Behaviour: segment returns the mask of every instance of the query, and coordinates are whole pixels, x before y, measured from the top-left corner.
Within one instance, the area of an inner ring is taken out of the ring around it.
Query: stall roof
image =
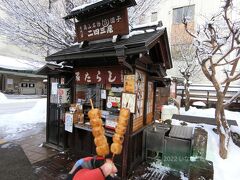
[[[62,61],[86,61],[93,60],[97,58],[117,57],[116,49],[120,47],[124,48],[125,55],[136,55],[140,53],[151,53],[153,48],[154,51],[163,51],[159,54],[163,57],[157,57],[157,56],[153,59],[154,63],[160,63],[161,59],[163,59],[165,64],[166,69],[172,68],[172,62],[170,52],[166,28],[162,28],[152,32],[135,35],[132,36],[127,39],[123,39],[114,43],[114,42],[110,41],[100,42],[90,42],[87,47],[81,48],[77,45],[71,47],[60,51],[47,57],[46,56],[46,61],[55,61],[58,63]]]
[[[0,69],[0,74],[8,74],[18,76],[30,77],[39,78],[46,78],[46,76],[38,74],[33,74],[32,72],[16,71],[4,70]]]
[[[130,7],[136,5],[136,4],[135,0],[102,0],[95,3],[93,3],[86,6],[82,6],[78,8],[78,7],[73,9],[70,14],[64,17],[64,19],[70,19],[75,17],[79,20],[85,20],[89,17],[91,16],[91,18],[95,16],[100,16],[98,15],[103,14],[112,10],[117,9],[124,7]]]
[[[68,72],[72,72],[69,70],[70,69],[64,68],[60,65],[47,63],[46,65],[45,65],[36,72],[36,74],[41,75],[56,74]]]

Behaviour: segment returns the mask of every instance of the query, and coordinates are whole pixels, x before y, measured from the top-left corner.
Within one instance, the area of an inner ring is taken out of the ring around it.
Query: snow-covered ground
[[[46,98],[42,99],[8,99],[4,94],[0,93],[0,139],[3,138],[9,140],[20,138],[22,133],[36,128],[40,124],[46,124]],[[238,164],[240,161],[240,148],[235,145],[231,139],[229,146],[229,151],[228,158],[225,160],[221,159],[218,153],[218,149],[219,137],[211,130],[216,126],[201,124],[208,133],[207,156],[207,160],[214,162],[214,180],[234,180],[239,179],[240,175],[240,167]],[[185,112],[182,107],[180,113],[186,115],[191,115],[203,117],[214,117],[214,113],[215,109],[198,109],[192,106],[189,111]],[[236,112],[226,111],[226,118],[237,121],[238,125],[240,125],[240,112]],[[240,129],[239,127],[231,127],[232,130],[239,133]],[[176,120],[173,120],[173,124],[180,124],[180,121]],[[201,126],[198,124],[194,124],[188,123],[188,126]],[[183,175],[182,179],[187,179]],[[3,137],[1,136],[7,134],[8,135]]]
[[[44,127],[46,123],[46,98],[34,99],[8,99],[4,94],[0,93],[0,139],[11,140],[17,139],[27,135],[28,133],[29,132],[34,133],[38,133],[39,127]]]
[[[180,114],[183,115],[197,116],[201,117],[205,117],[214,118],[215,116],[215,108],[201,109],[199,109],[195,107],[189,107],[191,108],[187,111],[183,110],[185,109],[183,108],[180,109]],[[225,113],[226,119],[231,120],[236,120],[239,126],[240,124],[240,112],[237,112],[225,110]]]
[[[201,125],[208,133],[207,154],[207,155],[206,159],[212,161],[214,165],[214,180],[235,180],[239,179],[240,175],[240,168],[239,164],[240,160],[240,148],[234,144],[232,140],[231,139],[229,145],[228,158],[224,160],[220,158],[218,151],[219,151],[219,137],[218,135],[214,133],[212,129],[216,127],[215,126],[203,124],[194,124],[188,123],[188,126],[192,126],[194,127],[199,126]],[[214,117],[215,110],[214,108],[206,109],[198,109],[194,107],[191,107],[189,111],[185,112],[183,108],[182,107],[180,113],[186,115],[191,115],[203,117]],[[226,118],[229,119],[236,120],[239,126],[240,124],[240,112],[233,112],[225,110],[226,116]],[[232,125],[231,129],[236,132],[240,133],[240,128]],[[176,120],[173,120],[173,124],[180,124],[180,121]]]

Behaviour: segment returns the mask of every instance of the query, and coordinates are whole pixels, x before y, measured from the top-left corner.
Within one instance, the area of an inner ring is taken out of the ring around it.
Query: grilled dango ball
[[[121,154],[122,149],[122,145],[118,143],[112,143],[111,146],[111,151],[112,153],[118,155],[116,154]]]
[[[99,127],[93,127],[92,129],[92,133],[94,137],[97,137],[105,134],[105,131],[103,127],[101,126]]]
[[[95,108],[93,109],[92,109],[88,112],[88,116],[90,120],[92,119],[101,118],[101,111],[99,109]]]
[[[107,144],[103,144],[105,145],[97,146],[96,148],[96,152],[98,156],[100,156],[104,157],[109,154],[109,145]]]
[[[126,118],[124,119],[129,119],[130,115],[130,110],[126,108],[121,108],[120,111],[119,117]]]
[[[92,118],[94,119],[90,119],[90,123],[92,127],[102,126],[103,125],[102,120],[103,119],[97,118]]]
[[[107,144],[107,139],[104,135],[100,135],[100,136],[94,138],[94,142],[96,146],[100,146],[106,144]]]
[[[113,139],[114,144],[115,143],[122,144],[124,140],[124,137],[118,134],[114,134]]]
[[[126,127],[127,127],[128,123],[128,118],[122,117],[120,116],[118,119],[118,125],[120,125]]]
[[[124,136],[125,133],[127,129],[128,128],[121,125],[117,125],[116,129],[115,127],[115,132],[117,133],[114,133],[122,136]]]

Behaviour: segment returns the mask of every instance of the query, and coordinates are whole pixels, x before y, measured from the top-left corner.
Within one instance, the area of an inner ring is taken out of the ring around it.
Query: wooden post
[[[133,116],[131,113],[130,117],[126,133],[124,139],[123,147],[122,160],[122,170],[121,174],[122,180],[126,180],[127,178],[128,161],[129,147],[130,134],[132,131],[133,121],[132,123]]]
[[[207,108],[209,108],[209,91],[207,91]]]
[[[181,107],[183,107],[184,101],[183,96],[184,98],[184,90],[182,90],[181,99]]]
[[[149,77],[148,79],[148,74],[146,73],[145,85],[144,90],[145,88],[144,103],[143,118],[143,125],[144,127],[147,123],[147,108],[148,94],[149,93],[148,90],[148,83]]]
[[[50,121],[50,99],[51,91],[50,93],[51,88],[50,75],[48,75],[47,78],[47,112],[46,119],[47,117],[46,122],[46,141],[48,144],[49,140],[49,131],[50,125],[49,127]]]

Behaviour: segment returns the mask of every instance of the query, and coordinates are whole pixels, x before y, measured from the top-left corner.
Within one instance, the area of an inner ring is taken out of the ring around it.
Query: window
[[[157,12],[152,12],[151,17],[151,22],[153,22],[157,21]]]
[[[178,24],[182,23],[184,17],[188,17],[189,19],[189,21],[194,21],[194,16],[195,6],[193,5],[189,6],[187,6],[173,9],[173,24]]]
[[[21,83],[21,87],[28,87],[28,83]]]
[[[32,88],[36,87],[35,86],[35,84],[33,83],[29,83],[29,87]]]

